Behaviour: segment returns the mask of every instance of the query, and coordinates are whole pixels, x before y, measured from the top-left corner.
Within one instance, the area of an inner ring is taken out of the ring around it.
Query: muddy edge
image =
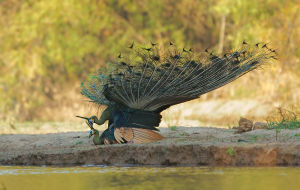
[[[88,132],[75,132],[48,134],[44,134],[26,135],[22,134],[16,135],[0,135],[0,165],[55,165],[59,166],[76,165],[149,165],[175,166],[188,165],[211,166],[300,166],[300,139],[296,134],[300,133],[300,129],[283,131],[275,142],[274,131],[268,130],[257,130],[241,134],[234,134],[232,130],[224,129],[201,127],[193,128],[178,128],[174,131],[167,129],[161,130],[166,139],[159,142],[139,145],[127,144],[115,145],[95,146],[90,139],[87,138]]]

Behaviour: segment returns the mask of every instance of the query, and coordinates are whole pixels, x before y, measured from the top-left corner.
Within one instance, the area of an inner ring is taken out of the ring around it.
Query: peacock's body
[[[86,118],[91,129],[90,135],[95,135],[93,139],[95,144],[134,143],[145,143],[159,140],[163,138],[160,134],[156,132],[161,120],[161,112],[173,105],[199,98],[201,95],[223,86],[266,63],[267,59],[275,58],[276,51],[268,48],[266,44],[262,46],[258,44],[251,46],[244,42],[242,47],[238,50],[219,56],[206,52],[196,56],[191,50],[178,50],[172,43],[167,52],[163,52],[153,44],[148,48],[136,47],[132,44],[129,48],[130,52],[123,58],[120,53],[118,62],[114,70],[110,71],[104,71],[96,75],[91,76],[88,80],[82,83],[82,94],[88,97],[94,103],[108,106],[102,114],[99,120],[96,116]],[[108,120],[108,128],[100,136],[98,131],[93,128],[93,122],[100,125]]]

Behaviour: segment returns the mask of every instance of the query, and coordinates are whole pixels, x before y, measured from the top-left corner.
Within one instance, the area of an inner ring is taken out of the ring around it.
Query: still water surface
[[[184,190],[188,189],[211,190],[268,190],[280,190],[284,189],[291,190],[300,190],[300,168],[218,168],[196,167],[107,167],[101,166],[95,167],[65,167],[61,168],[49,167],[16,167],[2,166],[0,169],[0,190],[40,190],[61,189],[65,190],[70,189],[74,190],[81,189],[87,190],[94,189],[109,189],[138,189],[142,190],[149,189],[180,189]]]

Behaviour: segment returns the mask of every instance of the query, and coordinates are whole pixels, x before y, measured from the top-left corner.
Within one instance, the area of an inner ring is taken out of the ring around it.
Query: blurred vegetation
[[[268,129],[274,129],[278,130],[283,129],[293,129],[300,128],[300,121],[298,117],[297,119],[297,113],[293,112],[293,111],[281,108],[277,108],[277,113],[271,114],[273,115],[268,118]],[[299,116],[299,113],[298,114]]]
[[[1,0],[0,6],[0,120],[15,117],[19,120],[55,120],[54,115],[43,116],[46,109],[59,109],[63,106],[73,107],[74,102],[73,93],[79,94],[79,84],[86,76],[114,60],[119,52],[134,41],[138,43],[146,43],[155,42],[163,44],[171,41],[182,47],[191,47],[202,52],[206,48],[215,48],[220,52],[224,49],[237,48],[243,40],[253,43],[261,41],[271,42],[271,46],[279,51],[280,57],[279,63],[263,72],[255,73],[224,89],[211,93],[206,98],[214,97],[231,98],[265,96],[271,100],[293,104],[299,101],[300,93],[300,34],[300,10],[298,0],[256,0],[252,1],[238,0],[171,0],[153,1],[141,0],[137,1],[127,0],[36,0]]]

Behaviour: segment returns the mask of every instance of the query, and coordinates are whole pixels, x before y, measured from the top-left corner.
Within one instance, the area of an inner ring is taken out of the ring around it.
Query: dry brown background
[[[156,2],[147,0],[137,1],[124,0],[120,1],[102,0],[95,1],[87,0],[77,1],[67,0],[62,2],[58,0],[47,1],[43,0],[5,0],[0,2],[0,109],[1,131],[6,133],[18,130],[18,126],[31,126],[32,130],[50,128],[57,132],[62,130],[55,128],[55,122],[61,122],[66,123],[66,130],[85,129],[75,115],[88,116],[101,113],[101,109],[86,102],[86,98],[82,97],[80,93],[80,83],[90,74],[94,73],[109,63],[114,61],[118,53],[134,41],[143,44],[154,42],[165,44],[171,41],[182,47],[191,47],[197,51],[203,51],[206,47],[220,53],[230,49],[238,48],[243,40],[253,44],[262,41],[269,43],[279,53],[279,60],[259,70],[252,72],[228,85],[203,96],[198,100],[172,107],[163,113],[164,119],[161,125],[166,127],[175,126],[191,126],[208,125],[233,126],[237,124],[238,119],[242,116],[259,121],[264,121],[276,111],[276,107],[283,107],[298,113],[300,96],[300,36],[300,26],[299,3],[295,0],[284,1],[276,0],[267,1],[261,0],[249,1],[231,0],[195,1],[181,0],[175,1],[165,0]],[[29,125],[18,122],[36,122]]]

